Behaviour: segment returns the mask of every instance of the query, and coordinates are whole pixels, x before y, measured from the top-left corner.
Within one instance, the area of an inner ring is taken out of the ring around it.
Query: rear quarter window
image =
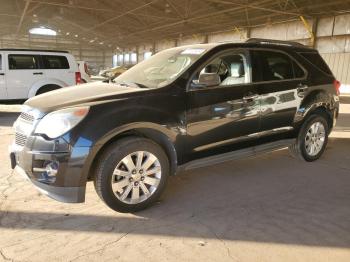
[[[321,56],[316,52],[303,52],[299,54],[310,63],[323,72],[329,75],[332,75],[332,73],[328,66]]]
[[[10,54],[8,55],[9,69],[12,70],[19,70],[25,69],[29,70],[38,69],[39,67],[39,61],[38,56],[34,55],[14,54]]]
[[[50,55],[42,55],[43,65],[44,65],[44,69],[69,69],[69,63],[67,59],[68,58],[64,56]]]

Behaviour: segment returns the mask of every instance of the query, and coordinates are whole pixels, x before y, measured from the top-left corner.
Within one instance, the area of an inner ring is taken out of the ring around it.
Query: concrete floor
[[[111,211],[99,199],[95,193],[92,184],[88,184],[86,204],[65,204],[54,201],[38,193],[30,183],[13,174],[9,167],[7,147],[13,138],[11,126],[17,114],[3,111],[16,111],[16,106],[0,106],[0,261],[270,261],[350,261],[350,99],[345,100],[341,107],[341,113],[337,128],[333,132],[326,152],[319,161],[312,163],[305,163],[292,158],[286,149],[248,159],[230,162],[212,167],[199,169],[170,179],[167,189],[160,202],[151,208],[136,214],[122,214]]]

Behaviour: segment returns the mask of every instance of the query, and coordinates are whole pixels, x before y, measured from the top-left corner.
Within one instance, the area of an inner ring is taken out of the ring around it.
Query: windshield
[[[121,84],[133,83],[148,88],[159,88],[164,86],[173,81],[196,61],[197,61],[206,50],[205,48],[193,48],[179,47],[170,49],[160,52],[136,65],[113,80],[114,83]]]

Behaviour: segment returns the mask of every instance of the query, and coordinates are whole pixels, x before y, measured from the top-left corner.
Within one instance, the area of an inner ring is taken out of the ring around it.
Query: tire
[[[106,148],[99,159],[95,173],[94,180],[95,189],[100,198],[112,209],[119,212],[135,212],[144,209],[152,204],[159,198],[165,187],[170,170],[169,167],[169,161],[166,154],[159,145],[148,139],[136,137],[130,137],[119,140]],[[137,159],[142,159],[139,163]],[[153,169],[157,171],[152,173]],[[151,162],[151,166],[147,167]],[[138,200],[135,196],[139,196]]]
[[[296,142],[289,147],[291,154],[295,157],[305,161],[310,162],[314,161],[320,158],[324,151],[328,142],[329,128],[328,123],[326,119],[323,115],[319,114],[313,114],[304,122],[300,129]],[[312,127],[319,131],[320,136],[318,140],[318,135],[312,136],[313,132],[311,129]],[[323,136],[323,141],[321,140]]]
[[[60,86],[52,85],[46,85],[48,86],[44,86],[39,89],[36,94],[37,95],[43,94],[51,91],[56,90],[61,88]]]

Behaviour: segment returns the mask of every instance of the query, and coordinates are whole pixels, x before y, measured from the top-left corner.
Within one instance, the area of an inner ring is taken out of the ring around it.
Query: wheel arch
[[[61,88],[67,86],[63,81],[57,80],[49,81],[45,80],[43,81],[39,81],[34,84],[33,84],[28,93],[28,98],[34,97],[37,93],[39,89],[45,87],[43,86],[48,86],[53,85],[57,86]]]
[[[313,114],[319,114],[324,115],[326,119],[330,129],[331,130],[333,126],[334,122],[335,107],[330,94],[323,90],[314,90],[307,95],[303,100],[300,107],[297,112],[295,118],[295,123],[297,123],[297,130],[299,130],[301,126],[308,117]]]
[[[163,130],[158,129],[147,126],[136,125],[128,128],[123,128],[112,134],[109,134],[107,138],[103,138],[100,142],[96,143],[93,147],[87,159],[87,162],[84,168],[85,180],[88,181],[93,178],[97,162],[104,150],[111,144],[120,139],[128,137],[141,137],[149,139],[158,144],[163,149],[167,156],[169,160],[170,168],[170,174],[175,174],[177,169],[178,161],[178,156],[176,148],[174,144],[174,137],[167,132]]]
[[[55,84],[48,84],[46,85],[45,85],[41,87],[36,91],[35,95],[39,95],[39,92],[44,89],[47,88],[54,88],[53,90],[59,89],[63,87],[60,86]],[[42,94],[41,92],[40,94]]]

